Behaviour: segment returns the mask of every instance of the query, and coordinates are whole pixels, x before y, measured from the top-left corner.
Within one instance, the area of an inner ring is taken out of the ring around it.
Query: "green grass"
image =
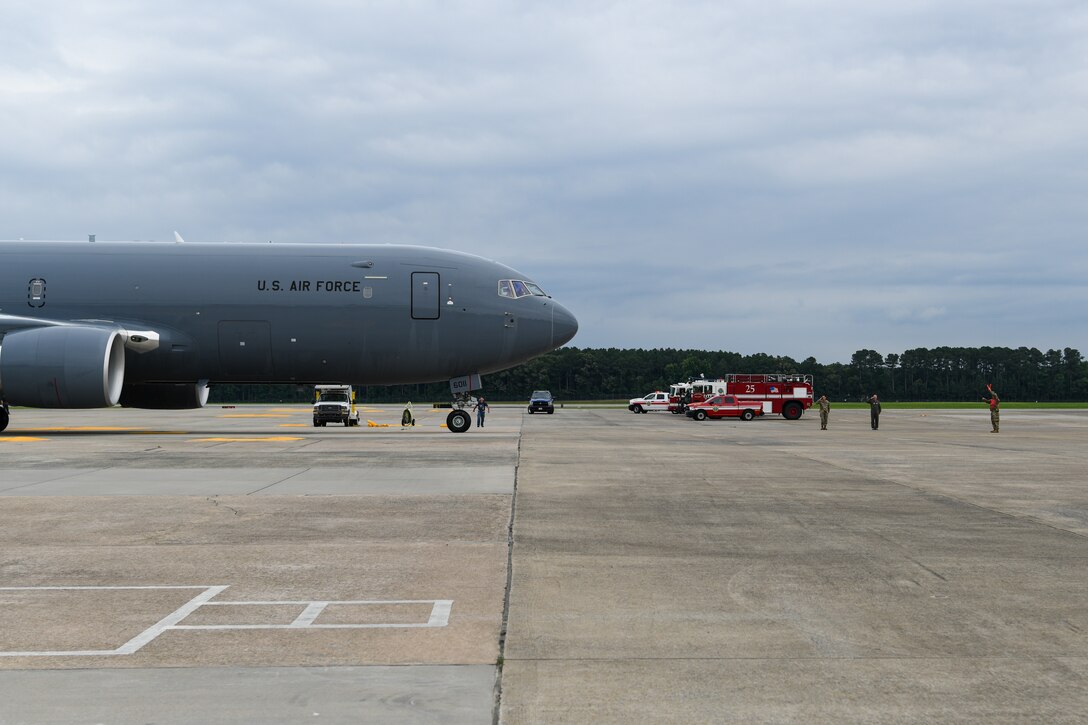
[[[980,399],[978,402],[942,402],[938,401],[912,402],[881,401],[882,409],[967,409],[988,410],[988,404]],[[1044,402],[1002,401],[1001,409],[1088,409],[1088,402]],[[581,400],[569,401],[557,401],[557,407],[563,405],[573,408],[585,406],[596,407],[613,407],[626,409],[628,400],[595,400],[591,401]],[[845,402],[831,400],[833,409],[868,409],[868,403],[860,402]],[[496,405],[513,404],[512,400],[510,403],[496,402]]]
[[[969,409],[988,410],[988,403],[981,400],[977,402],[898,402],[881,400],[882,409]],[[1088,403],[1082,402],[1041,402],[1001,401],[1001,409],[1081,409],[1088,408]],[[869,405],[863,402],[838,402],[832,401],[832,408],[849,409],[867,409]]]

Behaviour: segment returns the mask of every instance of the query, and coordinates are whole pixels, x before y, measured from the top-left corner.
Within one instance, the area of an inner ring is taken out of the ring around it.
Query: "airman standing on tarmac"
[[[871,430],[877,430],[879,426],[879,418],[881,410],[881,405],[877,395],[873,394],[868,400],[871,412]]]
[[[999,433],[1000,421],[1000,400],[998,396],[992,389],[992,384],[987,384],[987,390],[991,398],[982,397],[982,401],[989,401],[991,423],[992,425],[992,433]]]
[[[817,401],[820,413],[821,430],[826,430],[828,422],[830,407],[830,403],[825,394],[820,397]]]

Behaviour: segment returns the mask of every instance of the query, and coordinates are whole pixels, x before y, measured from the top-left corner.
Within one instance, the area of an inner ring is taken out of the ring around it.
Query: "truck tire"
[[[641,405],[636,404],[632,406],[631,407],[632,412],[636,414],[645,412]]]
[[[693,418],[698,421],[703,421],[707,419],[707,415],[705,411],[701,410],[697,410],[693,415]]]
[[[318,427],[320,426],[320,422],[316,419],[313,420],[313,425],[314,427]]]
[[[529,414],[533,414],[534,412],[534,410],[532,406],[529,406],[528,408],[528,412]]]
[[[742,412],[741,416],[740,416],[742,420],[747,421],[751,421],[755,416],[754,411],[747,409]]]
[[[788,420],[796,420],[800,418],[803,412],[803,407],[798,401],[789,401],[783,405],[782,412],[782,416]]]

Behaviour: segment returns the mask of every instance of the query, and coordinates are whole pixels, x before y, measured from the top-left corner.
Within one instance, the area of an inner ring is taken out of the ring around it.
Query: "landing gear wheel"
[[[755,417],[753,411],[745,409],[741,415],[741,419],[745,421],[750,421]]]
[[[782,412],[783,417],[789,420],[797,420],[801,417],[803,410],[801,404],[795,401],[787,402],[783,407]]]
[[[471,427],[471,418],[469,414],[462,410],[453,410],[447,417],[447,427],[451,432],[460,433],[466,432]]]
[[[693,414],[694,419],[698,421],[702,421],[706,420],[707,416],[706,412],[702,410],[698,410]]]

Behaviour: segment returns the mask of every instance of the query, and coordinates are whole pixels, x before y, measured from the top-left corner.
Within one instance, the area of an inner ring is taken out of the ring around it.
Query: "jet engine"
[[[169,410],[195,409],[204,407],[208,400],[210,389],[206,382],[176,384],[170,383],[148,383],[126,384],[121,392],[120,403],[123,407],[148,409]]]
[[[84,408],[107,407],[117,404],[121,394],[125,365],[124,337],[117,329],[75,325],[60,325],[7,332],[0,343],[0,396],[9,404],[43,408]]]

